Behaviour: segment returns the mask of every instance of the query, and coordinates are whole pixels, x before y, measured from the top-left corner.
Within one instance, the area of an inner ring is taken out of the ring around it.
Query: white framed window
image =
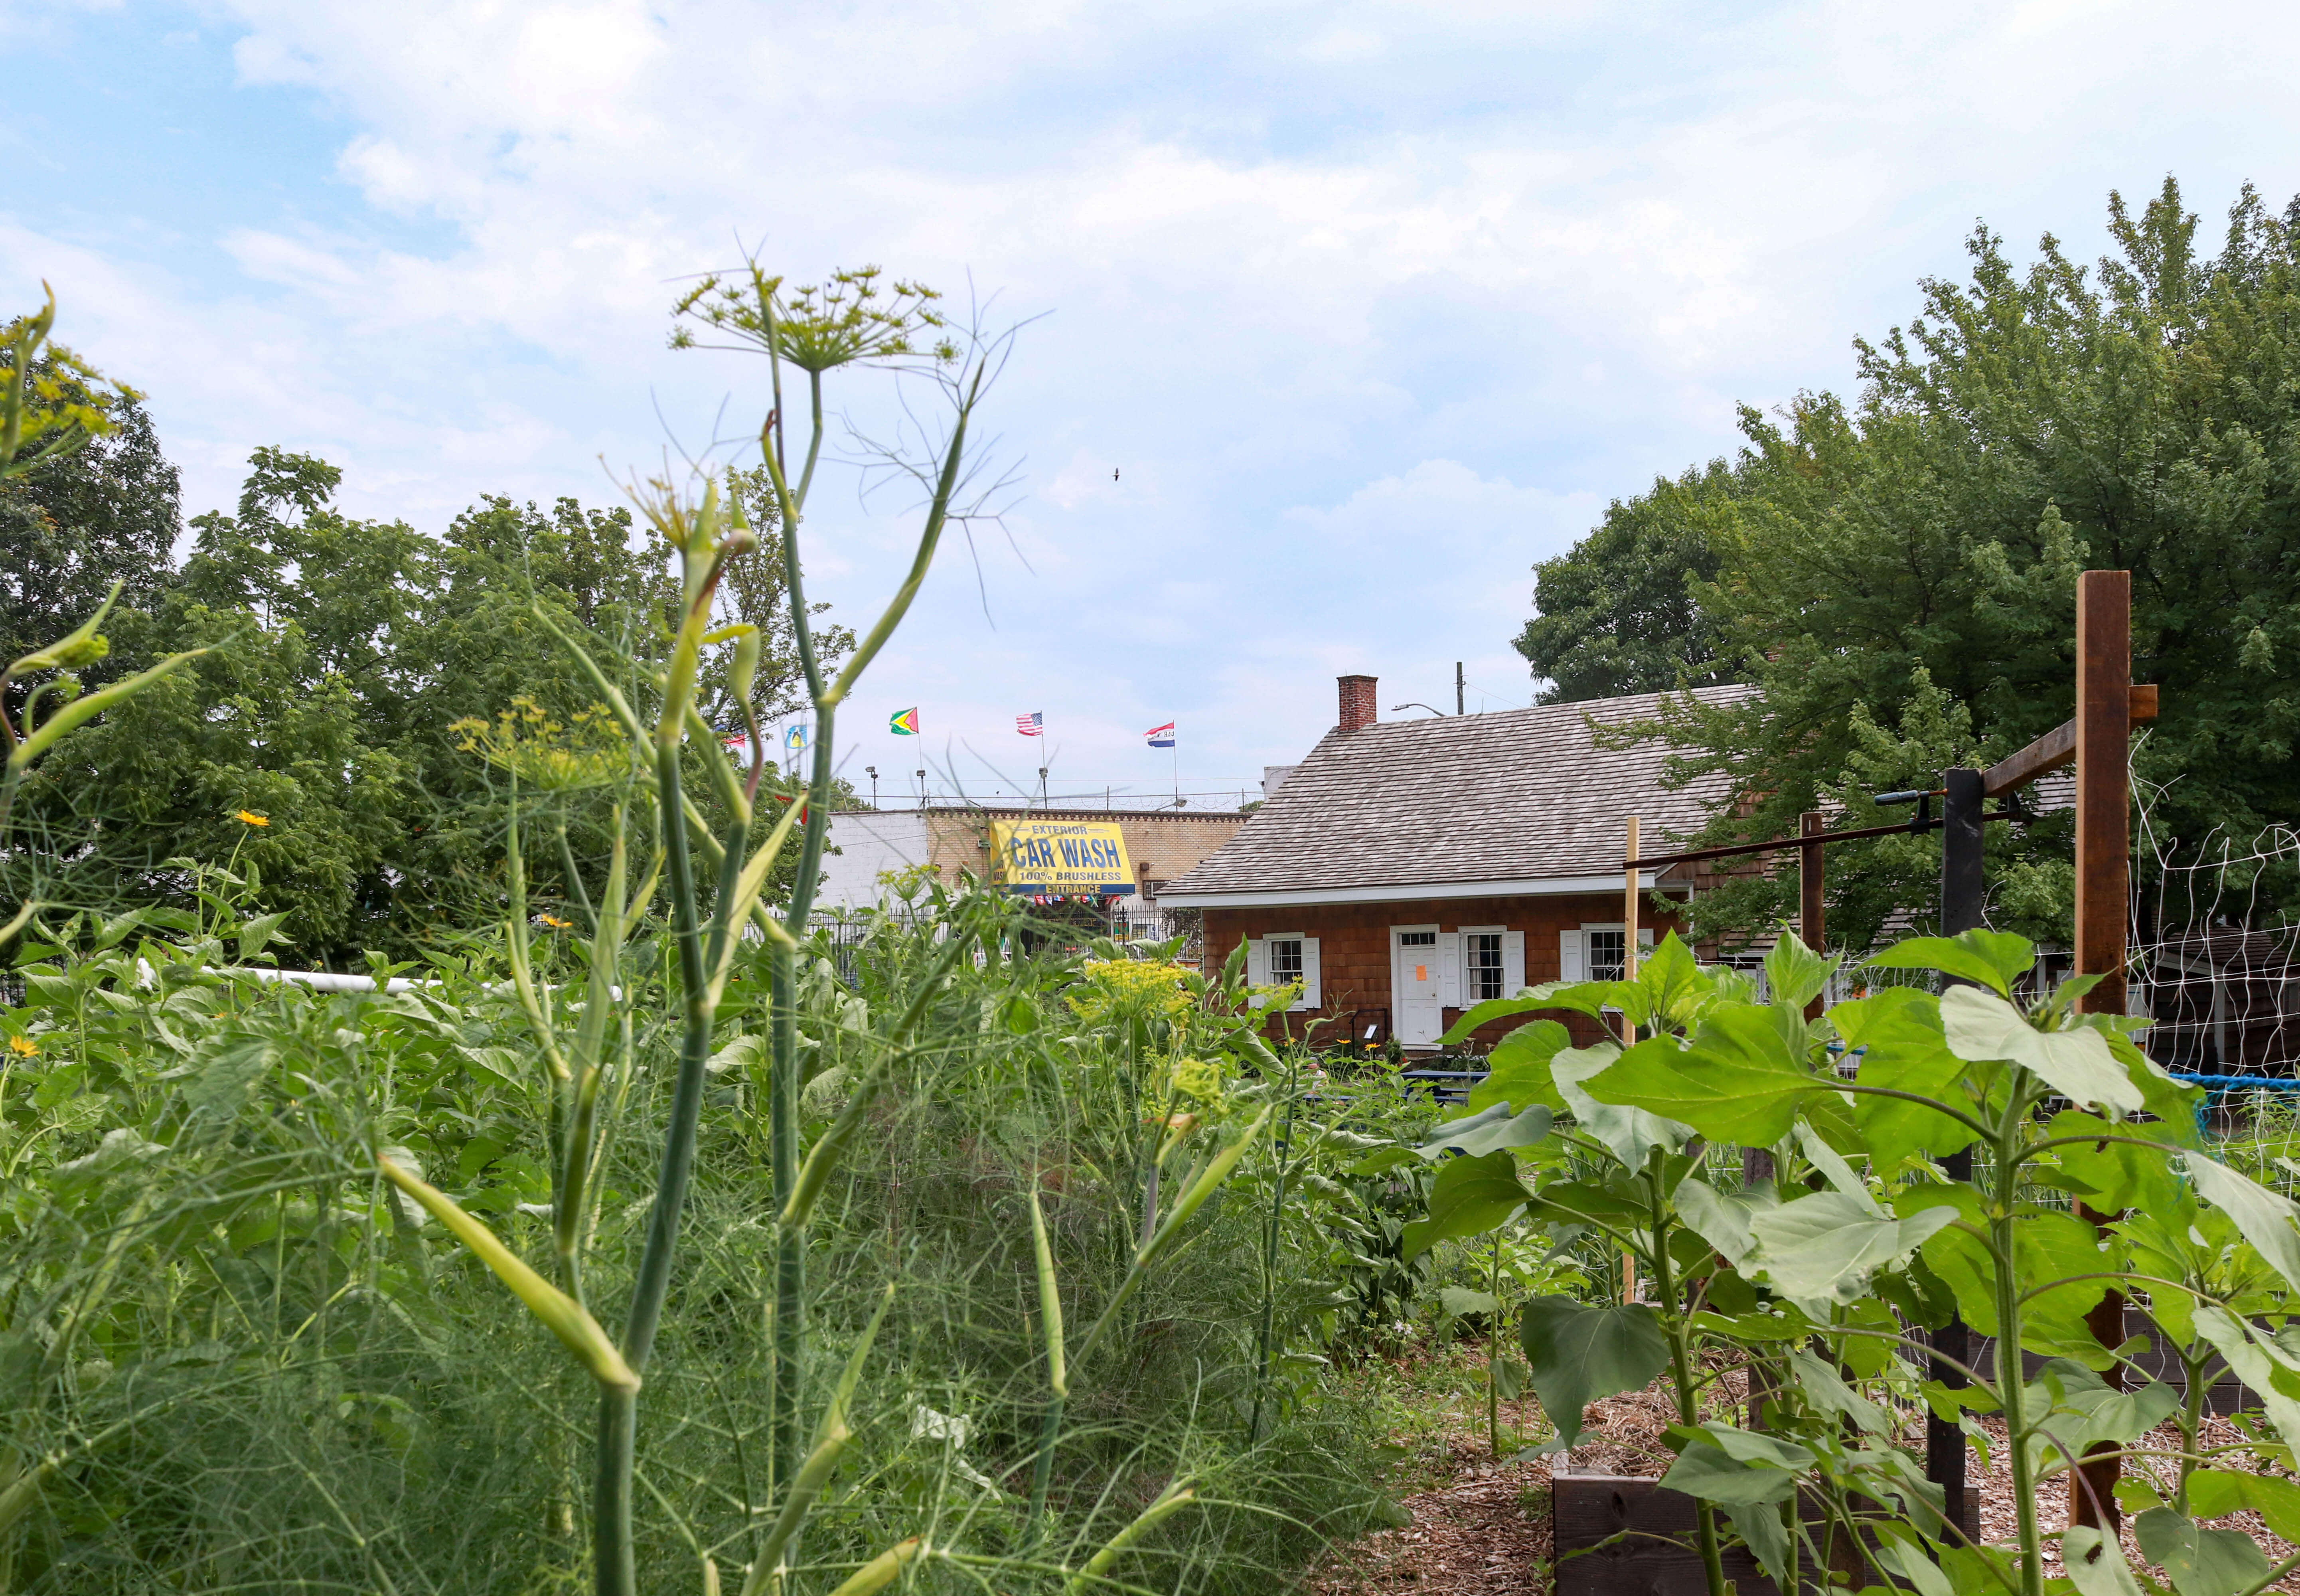
[[[1509,996],[1504,951],[1505,931],[1500,927],[1462,927],[1459,934],[1462,952],[1462,1007]]]
[[[1588,923],[1560,932],[1560,979],[1570,982],[1621,980],[1623,973],[1623,923]],[[1654,937],[1652,928],[1641,927],[1638,937],[1641,951],[1654,946]]]
[[[1305,1012],[1321,1007],[1319,939],[1298,932],[1271,933],[1248,941],[1248,982],[1255,986],[1274,986],[1300,982],[1303,992],[1288,1012]]]

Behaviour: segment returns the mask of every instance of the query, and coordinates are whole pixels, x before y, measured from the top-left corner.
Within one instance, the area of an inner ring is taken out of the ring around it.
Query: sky
[[[2300,186],[2300,6],[2247,3],[1510,4],[824,0],[398,0],[389,7],[320,0],[0,0],[11,113],[0,124],[0,305],[28,306],[53,282],[62,339],[146,393],[192,514],[232,505],[249,451],[265,444],[321,455],[344,468],[343,508],[437,531],[482,495],[615,503],[618,480],[754,432],[768,403],[762,359],[666,347],[670,305],[690,279],[752,250],[797,283],[866,263],[938,287],[959,319],[1021,330],[977,424],[1005,514],[947,543],[916,607],[838,722],[841,768],[858,786],[995,795],[1048,781],[1053,791],[1246,791],[1332,726],[1338,673],[1379,675],[1382,702],[1452,710],[1458,660],[1471,711],[1524,706],[1537,689],[1510,642],[1531,613],[1532,565],[1584,536],[1611,502],[1736,447],[1738,406],[1779,407],[1804,389],[1854,390],[1853,345],[1912,316],[1921,278],[1963,274],[1970,233],[1984,221],[2026,257],[2043,233],[2096,257],[2111,188],[2142,197],[2175,174],[2210,238],[2244,181],[2279,207]],[[834,464],[803,527],[810,583],[847,624],[868,625],[899,579],[920,524],[915,497]],[[867,370],[837,374],[828,402],[864,439],[935,415],[932,389]],[[1142,733],[1172,720],[1179,749],[1150,751]],[[924,734],[892,736],[888,715],[915,706]],[[1028,711],[1046,715],[1043,742],[1015,734]]]

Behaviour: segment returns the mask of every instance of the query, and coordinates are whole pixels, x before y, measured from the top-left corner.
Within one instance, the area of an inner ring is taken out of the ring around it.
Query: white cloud
[[[883,690],[993,741],[1018,706],[1057,714],[1071,758],[1134,769],[1133,721],[1186,713],[1190,752],[1240,773],[1296,750],[1331,720],[1331,673],[1364,667],[1441,692],[1457,657],[1494,692],[1524,681],[1507,644],[1529,606],[1529,565],[1596,521],[1606,499],[1731,447],[1732,405],[1848,382],[1847,340],[1908,313],[1920,272],[1958,272],[1962,234],[1982,214],[2012,236],[2097,237],[2103,189],[2180,170],[2199,207],[2219,206],[2244,175],[2278,194],[2300,187],[2300,115],[2275,76],[2300,37],[2288,8],[2235,5],[2210,29],[2158,5],[1948,3],[1916,12],[1824,0],[1758,7],[1262,3],[1129,7],[1064,0],[799,0],[767,10],[735,0],[412,0],[387,8],[297,0],[209,0],[230,28],[241,96],[300,95],[347,213],[244,174],[244,207],[183,249],[80,236],[77,223],[18,208],[0,232],[8,281],[58,277],[71,338],[151,391],[196,509],[230,499],[247,448],[274,441],[338,459],[354,507],[436,525],[481,492],[603,497],[599,456],[621,469],[707,434],[722,397],[738,432],[764,407],[757,363],[662,349],[676,279],[732,260],[738,233],[803,279],[866,259],[959,289],[971,277],[1034,326],[986,420],[1033,464],[1030,501],[979,543],[980,570],[955,542],[879,679]],[[852,617],[877,600],[902,560],[902,518],[858,509],[841,485],[818,498],[821,587]],[[839,390],[872,426],[889,415],[867,377]],[[69,29],[72,9],[50,6],[36,26]]]

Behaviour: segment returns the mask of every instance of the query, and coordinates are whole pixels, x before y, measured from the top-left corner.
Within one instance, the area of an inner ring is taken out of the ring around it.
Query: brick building
[[[1625,818],[1635,815],[1656,852],[1665,833],[1694,831],[1717,794],[1701,783],[1671,791],[1660,783],[1666,750],[1650,741],[1624,749],[1598,749],[1589,726],[1651,715],[1661,700],[1647,695],[1481,714],[1379,723],[1373,677],[1339,678],[1339,721],[1231,840],[1165,889],[1161,906],[1204,911],[1205,967],[1214,970],[1244,939],[1255,982],[1302,982],[1305,990],[1288,1028],[1321,1042],[1395,1035],[1408,1049],[1429,1048],[1467,1006],[1546,981],[1604,978],[1622,965]],[[1641,884],[1665,893],[1690,893],[1689,874],[1645,873]],[[1672,922],[1649,907],[1640,916],[1646,940]],[[1697,689],[1705,702],[1730,701],[1750,688]]]

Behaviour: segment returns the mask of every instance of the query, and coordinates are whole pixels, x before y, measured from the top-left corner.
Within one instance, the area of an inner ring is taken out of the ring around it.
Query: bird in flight
[[[1114,467],[1112,476],[1113,481],[1117,481],[1120,477],[1120,472],[1118,469]]]

